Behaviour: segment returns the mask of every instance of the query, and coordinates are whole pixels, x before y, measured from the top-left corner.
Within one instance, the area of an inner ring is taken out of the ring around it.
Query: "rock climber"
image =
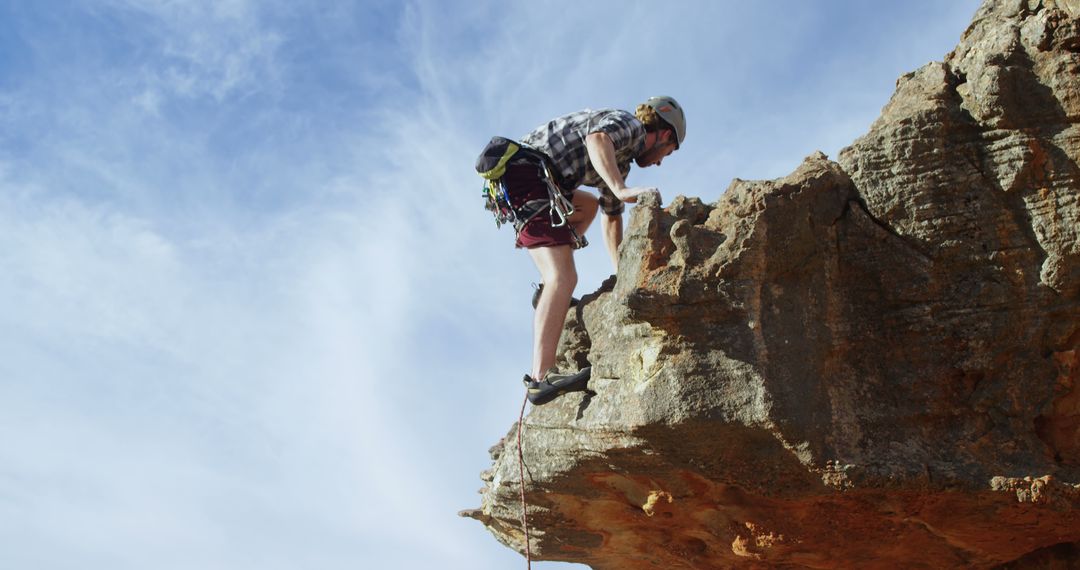
[[[549,173],[558,190],[572,205],[572,213],[561,226],[557,215],[532,215],[522,224],[517,224],[516,247],[527,249],[541,276],[541,283],[533,298],[535,310],[532,370],[524,379],[530,401],[535,405],[544,404],[567,392],[585,390],[591,371],[591,366],[575,372],[557,373],[554,369],[556,350],[577,281],[573,250],[588,245],[583,236],[601,208],[604,213],[601,224],[606,247],[616,271],[618,267],[618,249],[622,240],[624,203],[635,203],[643,194],[659,192],[653,187],[628,187],[625,182],[632,161],[640,167],[660,165],[663,159],[679,148],[685,137],[685,119],[683,109],[672,97],[652,97],[637,107],[635,113],[614,109],[584,110],[553,119],[537,128],[520,140],[525,148],[541,153],[540,160],[511,160],[501,181],[511,204],[551,204],[545,173]],[[599,198],[583,190],[580,185],[598,188]]]

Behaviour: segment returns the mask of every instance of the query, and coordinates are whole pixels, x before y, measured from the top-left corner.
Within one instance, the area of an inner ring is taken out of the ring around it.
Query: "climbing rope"
[[[522,518],[522,524],[525,536],[525,549],[527,561],[527,569],[531,570],[531,553],[529,531],[527,521],[527,505],[525,497],[524,463],[522,449],[523,416],[528,398],[527,391],[521,407],[518,425],[517,441],[519,465],[520,487]]]

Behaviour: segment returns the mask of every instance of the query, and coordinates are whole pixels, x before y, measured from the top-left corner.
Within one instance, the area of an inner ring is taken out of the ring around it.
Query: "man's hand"
[[[658,203],[662,203],[662,199],[659,190],[654,187],[633,187],[629,188],[625,188],[618,192],[614,192],[618,198],[624,202],[631,203],[636,203],[641,195],[648,193],[655,193]]]

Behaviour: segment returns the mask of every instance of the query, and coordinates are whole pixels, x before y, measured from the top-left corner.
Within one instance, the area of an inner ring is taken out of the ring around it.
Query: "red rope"
[[[528,393],[523,401],[519,417],[517,439],[519,465],[520,489],[522,516],[522,524],[525,536],[525,549],[527,561],[527,568],[531,570],[531,552],[529,531],[527,521],[527,505],[525,497],[524,463],[522,449],[523,414],[528,400]]]

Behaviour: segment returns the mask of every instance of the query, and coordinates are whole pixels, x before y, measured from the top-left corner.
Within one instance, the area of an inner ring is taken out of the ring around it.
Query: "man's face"
[[[642,168],[654,165],[660,165],[662,160],[673,152],[676,148],[676,143],[671,139],[671,131],[662,131],[653,146],[641,155],[635,158],[635,163]]]

